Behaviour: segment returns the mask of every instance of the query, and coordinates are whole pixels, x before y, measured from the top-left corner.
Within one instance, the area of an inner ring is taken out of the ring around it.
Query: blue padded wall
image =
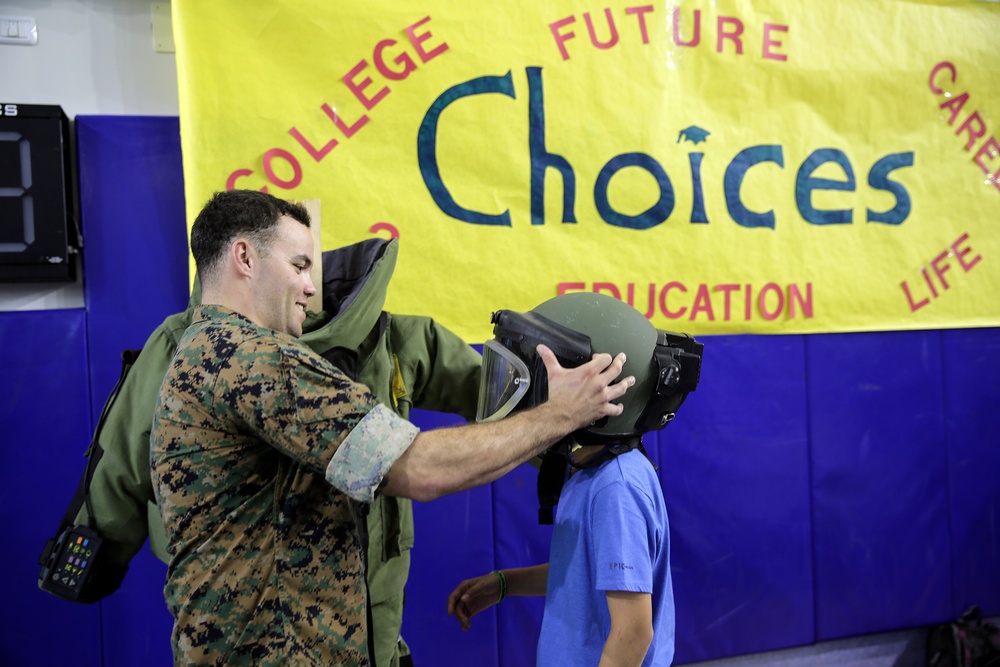
[[[167,316],[185,308],[188,300],[188,263],[186,221],[180,149],[179,120],[171,117],[78,116],[75,122],[79,158],[81,222],[85,240],[83,249],[85,298],[88,318],[88,342],[95,422],[104,401],[121,373],[121,350],[141,348],[149,334]]]
[[[702,383],[668,429],[647,438],[647,449],[658,466],[671,524],[678,664],[944,621],[975,603],[990,615],[1000,614],[1000,446],[1000,328],[851,334],[707,337]],[[1,512],[19,546],[0,555],[18,604],[1,613],[0,664],[169,665],[170,620],[161,595],[165,567],[145,550],[135,559],[120,591],[95,606],[76,606],[35,590],[36,556],[64,510],[79,477],[93,419],[118,375],[120,350],[139,347],[162,318],[183,308],[187,299],[187,255],[177,118],[81,117],[77,119],[87,312],[0,313],[0,397],[4,452],[0,465]],[[551,528],[538,526],[534,468],[525,464],[495,484],[415,507],[417,529],[403,630],[419,665],[505,667],[533,664],[542,600],[513,598],[476,618],[467,634],[445,612],[447,595],[460,580],[499,568],[546,561]],[[452,422],[441,415],[417,412],[413,418],[424,428]]]
[[[810,423],[817,628],[817,640],[927,624],[948,617],[953,607],[951,597],[946,462],[947,456],[943,425],[941,334],[934,331],[812,336],[808,342]]]
[[[1000,464],[1000,334],[996,328],[942,331],[945,420],[945,437],[948,457],[945,477],[935,476],[931,482],[935,487],[948,482],[952,577],[952,612],[976,603],[993,615],[1000,613]]]
[[[671,525],[673,580],[677,618],[676,660],[685,662],[809,643],[814,640],[807,423],[803,336],[720,336],[700,338],[705,345],[701,383],[668,427],[655,435],[660,445],[660,474]]]
[[[75,490],[82,471],[91,428],[85,338],[86,315],[83,309],[0,313],[0,443],[0,525],[4,526],[7,548],[0,550],[0,563],[7,602],[0,612],[0,665],[101,665],[98,607],[70,603],[37,589],[38,558],[47,540],[53,536]]]

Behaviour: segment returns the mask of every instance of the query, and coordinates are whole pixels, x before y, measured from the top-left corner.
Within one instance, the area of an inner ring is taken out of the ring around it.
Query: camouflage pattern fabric
[[[256,325],[229,310],[214,305],[195,308],[194,321],[184,335],[169,368],[154,416],[151,438],[151,477],[168,538],[169,567],[164,597],[175,620],[172,641],[176,665],[368,665],[364,563],[348,497],[325,481],[327,467],[342,443],[377,404],[371,394],[293,338]],[[383,445],[387,434],[405,426],[415,436],[416,428],[386,409],[367,422],[364,436],[352,436],[352,447],[367,456],[349,457],[344,466],[357,466],[355,478],[379,479],[361,464]]]
[[[337,450],[326,469],[326,479],[330,484],[346,493],[353,500],[369,504],[374,501],[376,491],[392,465],[410,445],[419,431],[417,427],[406,421],[401,422],[389,408],[379,404],[375,406],[353,429]],[[373,442],[381,443],[376,447],[371,446]]]

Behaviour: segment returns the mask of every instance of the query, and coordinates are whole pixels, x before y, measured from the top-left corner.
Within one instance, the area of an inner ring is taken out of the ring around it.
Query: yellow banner
[[[321,199],[324,249],[379,235],[400,237],[400,255],[387,306],[390,311],[433,315],[472,343],[491,337],[490,313],[501,308],[525,310],[563,291],[602,291],[630,302],[662,329],[695,333],[791,333],[1000,326],[1000,67],[1000,3],[891,0],[670,2],[655,5],[613,0],[590,4],[576,0],[495,3],[395,0],[361,4],[318,0],[173,0],[173,22],[180,88],[180,116],[189,224],[212,192],[229,188],[263,189],[287,199]]]

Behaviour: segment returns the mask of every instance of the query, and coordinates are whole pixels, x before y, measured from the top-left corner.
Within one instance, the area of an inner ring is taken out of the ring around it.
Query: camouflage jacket
[[[332,301],[319,313],[310,313],[300,341],[322,355],[339,348],[357,351],[358,377],[380,401],[406,418],[414,407],[458,414],[469,419],[475,415],[481,357],[467,344],[431,318],[384,313],[382,309],[398,251],[398,241],[372,240],[323,253],[324,296]],[[168,364],[181,337],[190,322],[193,308],[169,317],[150,336],[123,385],[96,440],[103,453],[94,466],[89,496],[96,526],[105,539],[108,559],[118,567],[125,569],[148,537],[152,553],[166,563],[165,534],[154,498],[149,471],[149,434],[155,400]],[[369,540],[368,579],[374,624],[377,665],[395,665],[406,644],[397,643],[402,622],[403,592],[409,569],[409,551],[414,541],[411,501],[405,499],[377,496],[368,517]],[[86,523],[86,508],[77,515],[77,523]],[[192,305],[199,303],[197,290],[192,296]]]
[[[372,394],[294,338],[260,326],[225,308],[209,305],[196,308],[192,322],[181,339],[163,383],[153,418],[150,447],[153,486],[166,530],[170,560],[164,596],[175,619],[172,641],[175,663],[192,665],[369,664],[363,556],[349,497],[369,503],[385,474],[416,436],[417,428],[377,402]]]

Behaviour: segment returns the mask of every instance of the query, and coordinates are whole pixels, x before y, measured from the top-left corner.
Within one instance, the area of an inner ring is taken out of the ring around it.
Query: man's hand
[[[543,405],[552,418],[571,425],[568,431],[573,431],[591,424],[601,418],[620,415],[624,409],[622,405],[611,402],[622,397],[630,386],[635,384],[635,376],[628,376],[612,384],[620,374],[626,359],[623,352],[613,358],[607,353],[594,354],[592,360],[576,368],[568,369],[561,366],[553,352],[547,346],[539,344],[536,349],[546,368],[548,375],[548,401]]]

